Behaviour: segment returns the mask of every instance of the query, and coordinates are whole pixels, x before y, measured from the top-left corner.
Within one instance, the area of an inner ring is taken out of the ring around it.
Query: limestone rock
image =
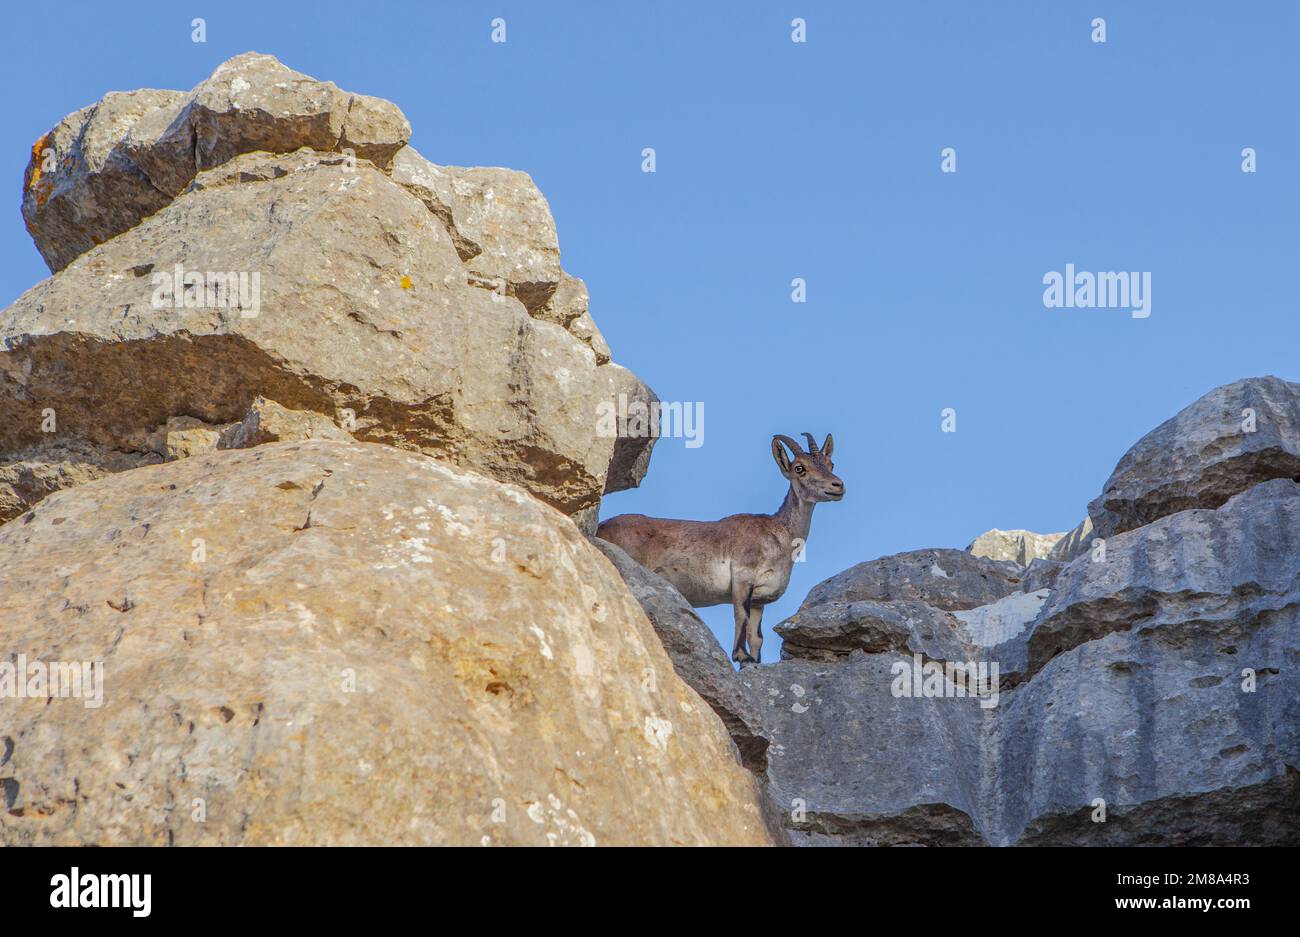
[[[800,609],[830,602],[848,603],[865,600],[886,601],[919,601],[945,611],[972,608],[989,603],[1020,589],[1022,571],[1016,563],[979,557],[965,551],[949,549],[932,549],[907,552],[859,564],[824,581],[810,591]]]
[[[248,153],[199,176],[185,193],[135,227],[96,248],[19,298],[0,321],[0,402],[8,417],[0,426],[0,457],[40,441],[42,411],[55,409],[61,438],[127,451],[145,449],[149,434],[172,417],[188,416],[216,426],[241,420],[259,395],[292,410],[332,414],[353,410],[359,439],[419,450],[522,486],[568,514],[592,507],[601,497],[616,440],[596,433],[597,405],[614,397],[614,371],[598,368],[590,351],[557,325],[531,318],[513,297],[499,300],[470,285],[450,238],[420,202],[369,163],[300,151],[286,156]],[[204,278],[207,290],[163,290],[178,268]],[[175,306],[186,295],[202,302],[195,308]]]
[[[67,117],[35,144],[24,181],[23,214],[29,231],[52,272],[60,270],[87,250],[129,229],[170,202],[198,172],[250,152],[288,153],[304,147],[325,151],[346,149],[384,169],[410,138],[410,125],[395,105],[377,98],[351,94],[287,68],[271,56],[247,53],[225,62],[192,92],[146,90],[106,95],[104,99]]]
[[[0,527],[0,619],[8,649],[34,663],[103,661],[102,708],[75,698],[7,700],[3,764],[3,844],[739,844],[768,844],[752,777],[735,761],[719,718],[677,677],[651,625],[613,569],[567,520],[519,490],[419,455],[382,446],[313,440],[214,453],[118,474],[49,496],[26,517]],[[205,823],[191,821],[195,798],[204,801]]]
[[[408,188],[446,225],[475,285],[519,299],[529,312],[535,314],[550,302],[564,276],[560,266],[558,239],[548,203],[527,174],[509,169],[435,166],[410,147],[400,152],[393,166],[393,179]]]
[[[1043,559],[1039,558],[1032,561],[1026,568],[1021,586],[1022,591],[1031,592],[1046,588],[1053,588],[1061,570],[1065,567],[1066,563],[1052,559]]]
[[[1041,534],[1026,530],[1001,530],[995,528],[980,535],[965,549],[974,555],[997,560],[1011,561],[1026,567],[1035,559],[1048,557],[1052,549],[1066,533]]]
[[[974,700],[895,698],[891,692],[894,665],[911,667],[910,660],[891,652],[876,654],[855,654],[838,663],[792,660],[742,670],[739,677],[760,710],[769,739],[768,772],[773,796],[797,845],[978,845],[984,841],[976,822],[981,781],[978,760],[968,756],[979,751],[981,713]]]
[[[916,574],[931,560],[907,554],[860,566],[815,588],[795,617],[780,626],[787,660],[740,674],[764,720],[770,789],[796,844],[1294,845],[1300,838],[1300,606],[1300,483],[1276,478],[1246,489],[1216,509],[1185,510],[1107,539],[1104,560],[1087,550],[1069,563],[1038,559],[1024,572],[1023,591],[1011,591],[976,607],[941,611],[919,603],[920,595],[951,603],[952,595]],[[997,696],[956,694],[947,667],[964,663],[998,667]],[[943,664],[942,693],[894,694],[893,682],[901,670]],[[1106,804],[1106,823],[1094,822],[1099,800]],[[952,579],[959,567],[938,561]]]
[[[228,449],[249,448],[271,442],[299,441],[309,439],[322,439],[347,442],[351,440],[351,435],[320,413],[288,410],[275,402],[258,396],[242,420],[223,431],[219,441],[219,448]]]
[[[39,441],[10,453],[0,463],[0,525],[19,516],[43,498],[56,491],[97,479],[112,473],[161,461],[161,456],[151,452],[127,452],[108,449],[81,441],[56,439]]]
[[[927,658],[941,660],[967,660],[959,635],[959,624],[954,615],[915,601],[884,602],[866,600],[851,602],[829,602],[803,607],[794,615],[777,625],[774,630],[782,637],[781,657],[832,662],[856,651],[874,654],[892,652],[908,655],[921,654]]]
[[[646,475],[657,435],[624,435],[615,435],[613,451],[604,490],[606,494],[637,487]],[[651,406],[660,403],[657,395],[630,371],[622,366],[612,363],[603,368],[613,382],[610,401],[616,411],[638,404],[649,412]]]
[[[1068,565],[1029,637],[1032,678],[998,717],[1003,760],[997,821],[1008,837],[1027,843],[1204,845],[1209,844],[1294,845],[1300,838],[1300,676],[1294,664],[1300,649],[1300,484],[1277,478],[1237,494],[1216,510],[1187,510],[1107,539],[1104,562],[1082,557]],[[1106,823],[1091,822],[1097,797],[1107,804]]]
[[[1064,568],[1029,640],[1030,667],[1036,671],[1061,652],[1116,631],[1180,628],[1211,632],[1224,627],[1243,628],[1258,617],[1295,616],[1300,597],[1300,485],[1287,479],[1277,479],[1248,488],[1216,510],[1190,510],[1171,515],[1128,533],[1108,537],[1104,562],[1083,556]]]
[[[641,566],[618,547],[597,537],[591,541],[612,563],[642,608],[661,639],[679,676],[703,698],[722,720],[737,747],[741,762],[754,771],[766,768],[768,740],[759,733],[757,721],[734,668],[713,634],[677,590],[663,578]]]
[[[166,462],[215,451],[226,427],[212,425],[192,417],[171,417],[150,436],[149,448],[163,457]]]
[[[1064,535],[1052,548],[1048,557],[1052,561],[1067,563],[1089,550],[1095,538],[1092,521],[1088,516],[1082,522]]]
[[[1234,495],[1264,480],[1300,477],[1300,386],[1271,376],[1241,380],[1213,390],[1143,437],[1124,455],[1089,510],[1098,537],[1108,538],[1174,513],[1197,508],[1217,508]]]

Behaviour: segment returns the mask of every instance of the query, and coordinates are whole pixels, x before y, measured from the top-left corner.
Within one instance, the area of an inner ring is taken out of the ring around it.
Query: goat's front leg
[[[738,663],[744,663],[748,656],[745,648],[747,624],[750,614],[750,599],[752,595],[752,585],[733,578],[732,585],[732,599],[735,627],[735,638],[731,656],[732,660]]]
[[[747,628],[748,660],[756,664],[761,664],[761,649],[763,642],[763,637],[761,627],[761,622],[763,614],[763,606],[751,603],[747,618]]]

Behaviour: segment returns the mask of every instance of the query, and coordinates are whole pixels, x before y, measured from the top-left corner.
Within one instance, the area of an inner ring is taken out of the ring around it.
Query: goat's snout
[[[845,491],[845,486],[841,479],[833,478],[827,482],[826,491],[832,500],[839,500],[843,498]]]

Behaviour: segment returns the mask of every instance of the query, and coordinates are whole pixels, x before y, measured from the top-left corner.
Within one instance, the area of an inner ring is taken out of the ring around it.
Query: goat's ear
[[[828,433],[821,448],[822,455],[828,460],[832,457],[834,446],[833,436]]]
[[[791,470],[791,462],[779,438],[774,438],[772,442],[772,454],[783,476],[789,479]]]

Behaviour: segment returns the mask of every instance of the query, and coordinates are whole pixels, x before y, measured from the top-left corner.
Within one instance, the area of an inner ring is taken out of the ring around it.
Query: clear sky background
[[[813,584],[859,561],[921,547],[962,547],[988,527],[1062,531],[1078,523],[1122,453],[1143,434],[1212,387],[1262,373],[1297,379],[1297,232],[1300,4],[1285,2],[822,2],[600,3],[594,2],[61,3],[42,11],[39,37],[17,8],[9,9],[0,65],[7,117],[0,125],[0,174],[10,180],[11,210],[0,219],[0,291],[6,304],[48,273],[21,223],[20,183],[32,141],[68,113],[115,89],[193,87],[225,59],[248,50],[271,53],[296,70],[399,103],[413,124],[413,144],[437,164],[507,166],[529,172],[548,199],[558,226],[565,268],[588,283],[594,316],[616,355],[667,400],[704,402],[704,446],[661,440],[642,488],[607,498],[602,515],[630,512],[703,519],[778,508],[786,486],[768,453],[772,433],[834,432],[847,499],[817,508],[808,552],[783,599],[767,611],[765,659],[777,657],[772,627],[795,610]],[[1137,321],[1121,310],[1044,309],[1042,276],[1071,262],[1079,269],[1151,271],[1151,318]],[[731,610],[715,607],[703,615],[729,644]],[[957,174],[940,173],[941,148],[957,149]],[[506,18],[508,42],[490,43],[491,18]],[[1259,172],[1242,174],[1240,151],[1257,148]],[[791,303],[791,278],[806,278],[807,304]],[[190,41],[192,17],[207,18],[207,43]],[[807,43],[789,41],[794,16],[807,20]],[[1090,21],[1104,16],[1108,42],[1093,44]],[[642,148],[656,148],[657,173],[641,172]],[[957,433],[940,432],[943,408],[957,410]]]

